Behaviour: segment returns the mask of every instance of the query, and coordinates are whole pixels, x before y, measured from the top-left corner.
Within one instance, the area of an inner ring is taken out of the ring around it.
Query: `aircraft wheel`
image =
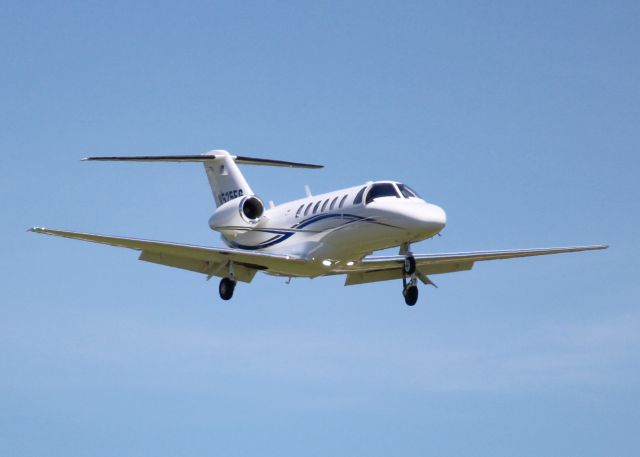
[[[403,267],[403,271],[408,275],[413,275],[416,271],[416,262],[414,257],[412,256],[407,256],[405,259]]]
[[[225,277],[220,282],[219,287],[219,291],[220,297],[224,300],[228,300],[232,298],[236,284],[237,283],[229,278]]]
[[[409,306],[413,306],[417,303],[418,297],[418,287],[414,285],[409,285],[404,289],[403,294],[405,299],[405,303]]]

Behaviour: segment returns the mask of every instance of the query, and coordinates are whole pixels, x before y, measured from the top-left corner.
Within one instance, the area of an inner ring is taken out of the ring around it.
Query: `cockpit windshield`
[[[406,198],[420,198],[418,194],[412,189],[408,186],[407,185],[398,183],[397,185],[402,195]]]
[[[380,183],[372,185],[367,194],[365,204],[368,204],[378,198],[385,197],[393,197],[400,198],[394,185],[390,183]]]

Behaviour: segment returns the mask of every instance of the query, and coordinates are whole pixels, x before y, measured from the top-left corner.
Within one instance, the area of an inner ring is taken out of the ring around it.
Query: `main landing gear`
[[[417,303],[418,297],[418,292],[416,272],[416,263],[415,259],[411,253],[408,253],[403,264],[403,274],[402,278],[403,282],[403,294],[405,302],[408,306],[413,306]]]
[[[220,297],[224,300],[228,300],[232,298],[236,284],[236,281],[226,277],[220,281],[219,287],[219,291]]]
[[[232,298],[237,281],[235,280],[234,267],[233,262],[229,261],[227,265],[228,271],[228,277],[222,278],[219,284],[219,291],[220,297],[224,300],[228,300]]]

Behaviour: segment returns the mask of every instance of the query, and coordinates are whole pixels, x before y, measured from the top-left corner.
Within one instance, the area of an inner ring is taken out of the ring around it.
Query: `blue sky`
[[[0,315],[0,454],[5,455],[395,455],[637,455],[640,450],[640,322],[638,272],[640,67],[638,56],[640,8],[638,2],[309,2],[190,2],[186,4],[114,2],[7,2],[0,17],[0,149],[0,188],[3,204]],[[220,302],[216,285],[195,274],[139,262],[134,252],[24,233],[33,225],[219,246],[219,238],[206,227],[214,205],[203,171],[196,165],[80,163],[84,155],[200,153],[216,147],[240,154],[326,164],[320,171],[244,167],[245,175],[259,196],[279,202],[303,196],[306,183],[317,193],[374,179],[403,180],[449,213],[444,236],[414,246],[419,253],[599,243],[611,243],[609,251],[477,264],[472,272],[433,277],[439,288],[423,288],[417,307],[404,306],[397,282],[343,288],[341,278],[285,281],[259,275],[250,286],[239,286],[232,302]]]

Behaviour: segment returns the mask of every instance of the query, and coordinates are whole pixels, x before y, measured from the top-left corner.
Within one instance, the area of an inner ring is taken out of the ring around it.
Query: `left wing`
[[[480,261],[515,258],[593,250],[608,249],[607,245],[594,245],[590,246],[581,246],[531,249],[488,251],[483,251],[441,254],[426,254],[414,255],[419,279],[426,284],[432,283],[425,275],[447,273],[470,270],[476,261]],[[379,281],[402,278],[402,267],[406,256],[398,255],[392,256],[368,256],[350,268],[339,271],[335,273],[347,273],[346,285],[351,285]]]
[[[278,270],[282,266],[289,265],[293,262],[305,263],[304,259],[289,255],[282,255],[236,249],[207,247],[183,244],[93,234],[33,227],[30,231],[38,233],[99,243],[141,251],[139,259],[145,261],[201,273],[211,276],[226,276],[228,263],[233,261],[235,278],[240,281],[250,282],[258,270]]]

